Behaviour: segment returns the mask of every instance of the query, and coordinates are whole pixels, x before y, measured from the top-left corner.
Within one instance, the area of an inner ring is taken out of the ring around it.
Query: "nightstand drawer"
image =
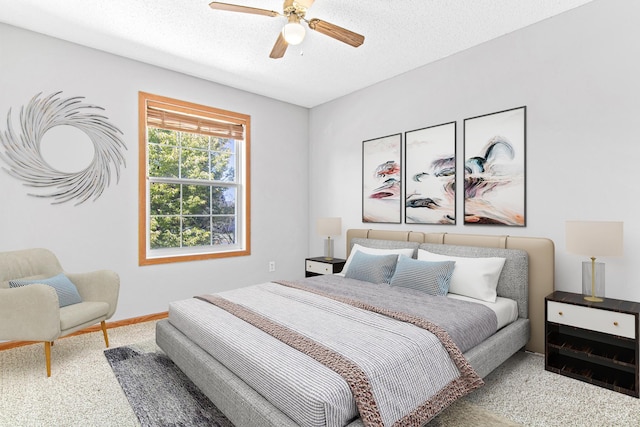
[[[333,274],[333,265],[327,263],[309,260],[306,260],[306,271],[308,272],[320,274]]]
[[[634,339],[636,338],[636,318],[634,315],[601,309],[580,306],[552,301],[547,301],[547,321],[561,324]]]

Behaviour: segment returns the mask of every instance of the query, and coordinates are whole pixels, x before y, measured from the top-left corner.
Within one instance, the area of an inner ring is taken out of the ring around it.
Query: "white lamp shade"
[[[305,30],[302,24],[298,22],[289,22],[284,26],[282,30],[282,34],[287,43],[291,45],[295,45],[300,44],[303,40],[305,36]]]
[[[566,221],[566,248],[568,252],[592,257],[603,256],[623,256],[623,222],[607,221]]]
[[[317,234],[323,236],[335,236],[341,234],[341,217],[330,217],[328,218],[319,218],[317,221]]]

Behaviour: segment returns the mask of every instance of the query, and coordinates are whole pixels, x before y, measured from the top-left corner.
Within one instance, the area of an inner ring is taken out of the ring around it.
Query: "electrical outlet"
[[[268,271],[271,272],[275,272],[276,270],[276,265],[275,261],[271,261],[269,262]]]

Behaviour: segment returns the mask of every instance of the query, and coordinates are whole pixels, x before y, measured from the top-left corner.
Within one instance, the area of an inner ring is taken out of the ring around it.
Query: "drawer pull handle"
[[[558,314],[561,316],[563,315],[563,312],[561,311],[560,310]]]
[[[613,322],[614,326],[618,326],[618,322],[616,321]]]

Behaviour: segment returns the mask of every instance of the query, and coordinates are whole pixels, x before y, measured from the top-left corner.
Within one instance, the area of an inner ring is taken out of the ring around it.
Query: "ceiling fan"
[[[323,34],[354,47],[360,46],[364,41],[364,36],[341,27],[316,18],[308,20],[305,17],[307,10],[311,7],[315,0],[284,0],[283,13],[264,9],[212,1],[209,5],[212,9],[261,15],[273,17],[279,16],[283,16],[287,18],[288,22],[282,29],[270,54],[270,57],[275,59],[283,57],[288,45],[295,45],[301,43],[304,38],[305,30],[300,21],[306,22],[309,28]]]

